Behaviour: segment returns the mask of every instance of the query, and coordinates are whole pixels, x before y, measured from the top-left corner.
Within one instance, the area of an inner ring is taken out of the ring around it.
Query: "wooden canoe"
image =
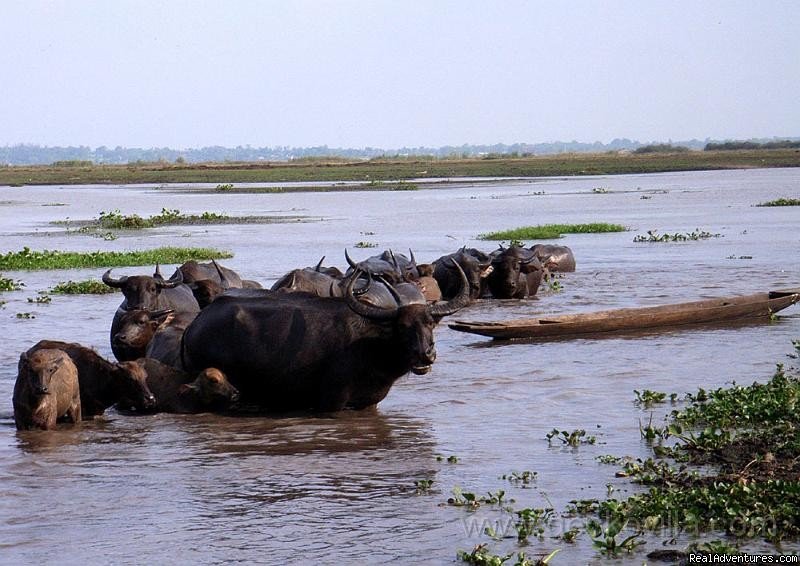
[[[709,299],[685,303],[648,307],[629,308],[554,316],[543,315],[539,317],[492,322],[470,321],[456,321],[447,325],[454,330],[487,336],[502,340],[515,339],[568,337],[611,332],[616,333],[661,328],[765,318],[800,301],[800,288],[791,290],[766,292],[743,296]]]

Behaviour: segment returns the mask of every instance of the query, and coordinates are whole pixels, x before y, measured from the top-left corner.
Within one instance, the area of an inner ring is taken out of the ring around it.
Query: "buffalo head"
[[[470,303],[469,290],[466,278],[461,266],[455,265],[461,277],[461,289],[458,295],[451,300],[433,305],[428,305],[417,288],[416,293],[421,299],[409,299],[410,288],[398,290],[395,286],[385,283],[386,287],[394,298],[395,304],[390,307],[376,306],[359,301],[354,294],[355,281],[362,275],[360,269],[355,269],[348,279],[345,295],[347,303],[351,310],[365,318],[387,328],[398,346],[397,352],[402,352],[407,359],[402,361],[410,366],[412,372],[419,375],[427,373],[435,360],[436,354],[433,330],[442,317],[453,314]]]
[[[112,278],[110,269],[103,274],[102,281],[108,286],[121,289],[125,299],[125,310],[143,309],[154,310],[159,309],[158,300],[159,295],[163,289],[170,289],[182,284],[183,278],[180,269],[168,280],[161,278],[157,268],[156,274],[152,277],[143,275],[131,276],[123,276],[119,278]]]

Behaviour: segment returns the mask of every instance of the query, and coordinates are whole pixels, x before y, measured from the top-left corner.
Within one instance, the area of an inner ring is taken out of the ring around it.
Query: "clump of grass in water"
[[[10,278],[2,277],[0,274],[0,292],[20,290],[24,285],[24,283],[18,280],[16,281]]]
[[[378,247],[378,244],[376,243],[365,241],[360,241],[354,244],[355,249],[356,248],[374,248]]]
[[[122,215],[118,209],[110,212],[101,211],[97,220],[85,228],[120,229],[140,229],[168,225],[193,223],[201,221],[217,221],[227,219],[226,215],[209,212],[205,212],[200,215],[191,215],[183,214],[177,209],[162,208],[161,213],[147,218],[143,218],[135,214],[129,215]]]
[[[0,254],[0,269],[23,270],[58,269],[101,267],[109,267],[181,263],[191,259],[198,260],[204,260],[226,258],[232,257],[231,253],[210,248],[187,248],[165,247],[148,250],[128,252],[70,252],[50,250],[35,251],[25,246],[22,251]]]
[[[107,294],[116,292],[119,290],[106,285],[98,280],[71,281],[61,282],[51,289],[49,293],[56,294]]]
[[[712,233],[698,229],[690,233],[673,233],[675,234],[666,233],[659,235],[657,230],[648,230],[646,235],[638,235],[632,240],[637,243],[644,242],[650,243],[661,242],[674,242],[695,241],[712,238],[723,237],[718,233]]]
[[[562,237],[562,234],[623,232],[629,230],[625,226],[617,224],[605,223],[588,223],[586,224],[551,224],[522,227],[513,229],[482,234],[478,235],[478,239],[485,240],[526,240],[557,239]]]
[[[800,199],[792,198],[780,198],[775,200],[757,204],[754,206],[761,207],[766,207],[789,206],[800,206]]]

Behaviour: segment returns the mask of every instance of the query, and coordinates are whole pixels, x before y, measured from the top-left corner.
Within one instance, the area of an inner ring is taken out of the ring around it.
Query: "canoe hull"
[[[487,336],[498,339],[545,338],[579,336],[588,334],[615,333],[662,328],[667,328],[733,321],[766,318],[800,301],[800,293],[793,290],[767,292],[744,296],[712,299],[669,305],[599,311],[591,313],[539,317],[498,322],[458,321],[448,324],[454,330]]]

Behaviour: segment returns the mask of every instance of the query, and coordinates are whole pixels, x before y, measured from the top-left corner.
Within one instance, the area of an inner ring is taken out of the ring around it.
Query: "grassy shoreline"
[[[533,177],[649,173],[677,171],[783,167],[800,167],[800,150],[790,149],[768,150],[704,151],[693,152],[641,154],[602,153],[594,154],[567,154],[495,159],[477,158],[463,159],[389,158],[347,161],[322,159],[311,161],[283,162],[179,164],[166,163],[69,166],[58,165],[36,166],[0,166],[0,185],[98,184],[165,183],[246,183],[262,182],[359,181],[367,183],[364,189],[388,190],[381,182],[413,179],[474,177]]]

